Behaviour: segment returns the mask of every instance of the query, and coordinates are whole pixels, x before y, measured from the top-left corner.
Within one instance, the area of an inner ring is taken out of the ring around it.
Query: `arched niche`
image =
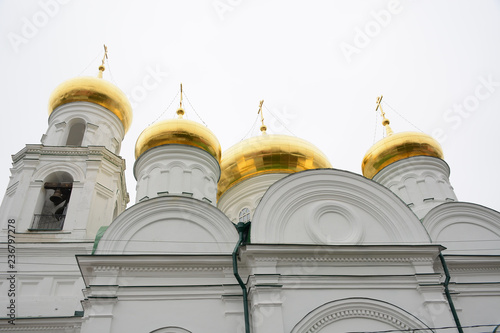
[[[82,146],[83,139],[85,134],[86,127],[86,123],[81,119],[76,119],[71,122],[69,126],[69,130],[67,135],[65,145],[70,146]]]
[[[214,254],[231,254],[238,239],[238,234],[234,225],[221,211],[208,203],[192,198],[180,196],[165,196],[142,201],[136,204],[121,214],[114,220],[100,240],[95,254]]]
[[[33,220],[29,229],[32,231],[55,231],[63,229],[65,219],[72,191],[73,183],[73,177],[69,173],[62,171],[54,172],[46,176],[41,187],[39,196],[36,203]]]
[[[464,253],[468,254],[487,255],[495,254],[500,256],[500,212],[476,204],[463,202],[449,202],[440,205],[434,208],[426,215],[422,221],[423,224],[428,231],[433,242],[438,243],[446,247],[445,253],[452,254],[460,254]]]
[[[292,329],[291,333],[311,333],[362,332],[385,331],[405,331],[418,330],[418,332],[428,333],[433,332],[425,323],[407,311],[397,306],[384,301],[367,298],[347,298],[326,303],[313,310],[302,318]]]
[[[292,174],[274,183],[265,193],[252,218],[251,239],[253,243],[342,244],[430,244],[430,238],[419,220],[403,201],[387,188],[371,180],[350,172],[332,169],[317,169]]]

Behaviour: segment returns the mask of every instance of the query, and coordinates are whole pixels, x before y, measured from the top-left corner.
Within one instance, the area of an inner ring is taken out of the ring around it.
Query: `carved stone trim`
[[[409,330],[410,327],[391,315],[374,310],[364,309],[349,309],[347,310],[341,310],[325,316],[318,321],[310,328],[304,333],[312,333],[318,331],[323,327],[331,323],[342,319],[353,318],[368,318],[377,320],[397,327],[402,330]]]
[[[189,267],[183,266],[185,267],[123,267],[122,269],[123,271],[140,272],[162,272],[167,271],[171,272],[176,271],[181,272],[204,271],[202,272],[213,271],[222,271],[225,269],[231,268],[230,266],[208,267]]]
[[[272,262],[276,261],[297,262],[307,261],[312,262],[312,261],[327,262],[407,262],[405,263],[418,262],[432,263],[435,261],[431,258],[427,257],[359,257],[343,257],[327,256],[320,254],[316,256],[312,257],[256,257],[253,259],[257,262]]]

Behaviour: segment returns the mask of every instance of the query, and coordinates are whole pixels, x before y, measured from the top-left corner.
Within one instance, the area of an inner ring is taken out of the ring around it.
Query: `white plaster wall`
[[[440,283],[441,273],[434,270],[435,257],[439,251],[439,247],[433,245],[417,247],[401,245],[397,247],[385,246],[324,246],[276,245],[265,244],[261,245],[247,245],[241,252],[241,270],[245,272],[243,281],[249,273],[248,286],[254,332],[324,332],[338,331],[348,323],[351,327],[350,331],[372,331],[365,326],[370,323],[389,329],[404,329],[404,323],[412,328],[447,326],[454,324]],[[330,303],[334,304],[344,302],[344,306],[319,311],[319,317],[311,319],[318,309]],[[324,327],[313,327],[317,324]]]
[[[85,312],[84,324],[82,332],[102,333],[117,332],[150,332],[167,327],[175,327],[192,332],[240,332],[237,326],[242,324],[243,312],[241,298],[237,296],[241,291],[232,274],[231,256],[146,256],[127,256],[117,260],[107,256],[92,256],[78,257],[87,287],[85,293],[88,299],[84,302]]]
[[[457,198],[451,185],[449,180],[450,170],[446,162],[438,158],[425,156],[417,156],[401,160],[391,164],[383,169],[372,179],[388,188],[401,198],[415,213],[421,219],[433,208],[443,203],[448,202],[457,201]]]
[[[120,153],[121,143],[124,137],[125,133],[122,123],[114,113],[99,105],[87,102],[74,102],[62,105],[55,109],[51,114],[49,118],[49,125],[46,133],[42,138],[42,144],[49,146],[65,146],[67,137],[72,124],[76,121],[83,121],[86,125],[82,146],[104,146],[109,150],[117,155]]]
[[[181,297],[170,299],[162,299],[162,297],[156,297],[146,303],[141,301],[122,301],[115,305],[113,312],[113,316],[118,320],[113,320],[109,331],[102,331],[107,333],[138,332],[151,332],[162,327],[173,326],[183,328],[192,332],[222,332],[233,333],[237,332],[237,321],[235,317],[226,319],[226,313],[224,303],[220,294],[218,295],[200,295],[199,298],[193,295],[192,299]],[[90,332],[95,333],[100,332],[95,330],[82,330],[82,333]],[[133,318],[129,315],[133,313]]]
[[[219,198],[217,205],[221,211],[223,211],[233,223],[238,223],[239,219],[239,214],[242,209],[247,208],[250,210],[250,220],[252,220],[253,214],[263,195],[271,185],[280,179],[288,175],[289,174],[278,173],[273,174],[266,174],[258,175],[240,182],[229,189]]]
[[[267,191],[256,209],[252,220],[251,237],[253,243],[310,244],[380,244],[387,243],[398,244],[405,243],[423,244],[431,242],[427,232],[413,212],[393,193],[382,186],[359,175],[344,171],[332,169],[321,169],[304,171],[289,175],[274,183]]]
[[[444,256],[451,278],[449,286],[456,309],[462,325],[466,326],[490,324],[499,325],[498,315],[500,307],[500,256],[496,255],[445,255]],[[487,332],[493,331],[493,327],[478,327],[476,328],[469,328],[465,331],[474,333]],[[442,270],[440,264],[437,269]]]
[[[15,290],[16,308],[16,314],[17,318],[28,317],[32,318],[43,317],[55,317],[74,316],[74,312],[83,310],[80,302],[82,298],[82,290],[85,286],[75,258],[76,254],[90,253],[93,243],[67,244],[57,243],[47,244],[33,243],[29,244],[21,243],[16,244],[16,272],[15,276],[16,284]],[[8,290],[10,285],[6,279],[2,279],[0,286],[0,304],[8,304]],[[5,250],[1,254],[6,257]]]
[[[449,202],[436,207],[429,212],[422,221],[423,224],[428,231],[433,241],[446,247],[443,253],[458,255],[500,255],[500,212],[476,204],[461,202]]]
[[[0,209],[0,213],[2,229],[1,233],[2,237],[6,238],[7,219],[16,219],[16,231],[20,240],[28,241],[74,239],[93,239],[100,226],[111,224],[115,204],[119,213],[125,209],[126,201],[128,197],[122,175],[125,167],[124,160],[108,151],[103,147],[81,148],[69,147],[45,147],[41,145],[27,145],[27,147],[14,156],[14,164],[8,188]],[[40,214],[44,183],[50,176],[62,172],[69,174],[73,180],[73,186],[64,223],[63,230],[55,232],[35,232],[29,231],[35,214]]]
[[[238,240],[238,234],[235,227],[222,212],[208,202],[201,202],[194,198],[179,196],[163,196],[140,202],[127,210],[113,221],[99,242],[96,254],[103,254],[165,253],[176,254],[182,253],[187,254],[231,253]]]
[[[220,166],[214,157],[207,152],[199,148],[186,145],[172,144],[155,147],[143,153],[135,163],[134,168],[134,174],[137,180],[136,189],[137,193],[136,197],[138,202],[145,199],[149,199],[164,195],[184,195],[208,202],[215,206],[216,202],[217,183],[220,176]]]

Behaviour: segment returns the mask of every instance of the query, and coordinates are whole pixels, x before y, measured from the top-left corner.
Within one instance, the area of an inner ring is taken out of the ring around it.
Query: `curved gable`
[[[354,173],[332,169],[317,169],[292,174],[274,183],[265,194],[256,210],[252,221],[251,236],[252,243],[295,243],[318,244],[362,244],[393,243],[429,243],[430,239],[424,227],[411,210],[394,193],[377,183]]]
[[[215,254],[220,253],[227,254],[231,253],[238,239],[238,235],[233,223],[219,210],[211,205],[196,199],[178,196],[165,196],[143,201],[133,206],[117,217],[103,235],[97,247],[96,254],[177,254],[181,253],[192,254]]]
[[[446,253],[457,254],[464,252],[471,254],[488,255],[493,254],[500,255],[500,212],[476,204],[463,202],[448,202],[440,205],[431,210],[425,217],[422,222],[425,227],[428,231],[433,242],[441,244],[447,248]]]

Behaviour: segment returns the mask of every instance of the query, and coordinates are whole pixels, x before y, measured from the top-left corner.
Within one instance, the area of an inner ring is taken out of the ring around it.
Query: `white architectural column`
[[[165,195],[182,195],[209,202],[214,206],[216,202],[217,183],[220,176],[220,167],[216,159],[206,151],[199,148],[186,145],[174,144],[169,144],[150,149],[141,155],[134,165],[134,173],[137,180],[137,202],[147,199]]]
[[[446,202],[458,200],[449,181],[450,169],[446,162],[438,158],[425,156],[416,156],[401,160],[391,164],[383,169],[373,177],[373,180],[387,187],[406,203],[421,220],[432,208]]]

